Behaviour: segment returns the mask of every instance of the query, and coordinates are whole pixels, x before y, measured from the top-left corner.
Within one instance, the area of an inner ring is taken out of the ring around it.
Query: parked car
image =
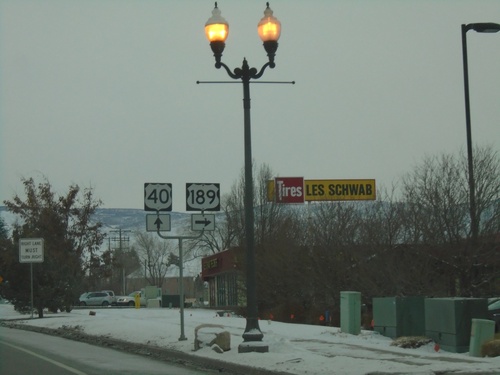
[[[109,290],[105,290],[101,291],[104,292],[111,296],[112,298],[112,303],[110,304],[115,305],[116,305],[117,297],[114,292],[115,291]]]
[[[109,293],[105,292],[88,292],[90,293],[85,293],[80,296],[79,301],[80,306],[110,306],[113,302],[113,297]]]
[[[498,300],[494,302],[489,304],[488,308],[489,314],[491,319],[495,321],[495,332],[500,332],[500,300]]]
[[[119,306],[135,306],[135,298],[136,294],[140,294],[140,302],[141,306],[145,306],[146,302],[145,297],[142,296],[142,292],[140,291],[135,291],[126,296],[117,296],[116,304]]]

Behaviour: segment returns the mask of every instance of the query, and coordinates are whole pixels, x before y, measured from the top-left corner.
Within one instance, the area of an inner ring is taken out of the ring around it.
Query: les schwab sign
[[[376,196],[375,179],[312,180],[305,180],[301,177],[281,177],[274,180],[268,181],[268,201],[273,201],[277,203],[303,203],[306,201],[337,201],[360,200],[375,200]]]

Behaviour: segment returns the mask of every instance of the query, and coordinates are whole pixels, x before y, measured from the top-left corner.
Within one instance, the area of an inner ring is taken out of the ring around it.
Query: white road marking
[[[57,366],[65,369],[76,375],[88,375],[88,374],[68,366],[44,356],[23,348],[15,345],[4,342],[2,343],[11,347],[29,354],[43,360],[51,363]]]

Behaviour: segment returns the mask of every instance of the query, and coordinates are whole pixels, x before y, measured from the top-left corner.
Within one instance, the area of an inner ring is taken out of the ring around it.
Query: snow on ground
[[[332,327],[282,323],[274,321],[259,321],[260,328],[264,335],[264,341],[269,347],[269,353],[238,353],[238,347],[241,342],[246,322],[244,318],[229,315],[221,317],[213,310],[203,309],[184,309],[184,329],[186,340],[181,340],[180,310],[164,308],[118,309],[111,308],[101,309],[93,309],[96,315],[89,315],[89,309],[74,310],[70,313],[46,314],[44,319],[30,319],[30,315],[19,315],[10,304],[0,305],[0,320],[16,319],[16,323],[56,329],[64,326],[68,328],[78,327],[88,335],[104,335],[121,340],[177,350],[195,356],[199,356],[244,365],[295,374],[320,375],[332,373],[339,374],[441,374],[500,374],[500,357],[492,358],[480,358],[470,357],[467,352],[459,354],[442,351],[436,352],[432,343],[417,349],[404,349],[389,345],[393,340],[371,331],[362,331],[360,335],[352,335],[341,332],[339,328]],[[198,325],[207,323],[223,325],[231,335],[231,350],[220,355],[208,347],[194,352],[194,330]]]

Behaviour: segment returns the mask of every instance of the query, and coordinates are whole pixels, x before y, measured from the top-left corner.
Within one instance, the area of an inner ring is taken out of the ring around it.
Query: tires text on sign
[[[220,211],[220,184],[216,183],[186,183],[186,211]]]
[[[43,238],[25,238],[19,240],[19,263],[42,263],[44,260],[44,242]]]
[[[172,211],[172,184],[168,183],[144,183],[144,211]]]
[[[276,177],[275,180],[275,203],[304,203],[304,181],[303,177]]]
[[[267,183],[267,198],[269,202],[284,203],[299,203],[300,193],[303,193],[304,202],[319,201],[353,201],[376,200],[376,183],[375,179],[348,179],[326,180],[304,180],[302,191],[300,191],[300,181],[293,183],[296,178],[276,178],[276,180],[269,180]]]

